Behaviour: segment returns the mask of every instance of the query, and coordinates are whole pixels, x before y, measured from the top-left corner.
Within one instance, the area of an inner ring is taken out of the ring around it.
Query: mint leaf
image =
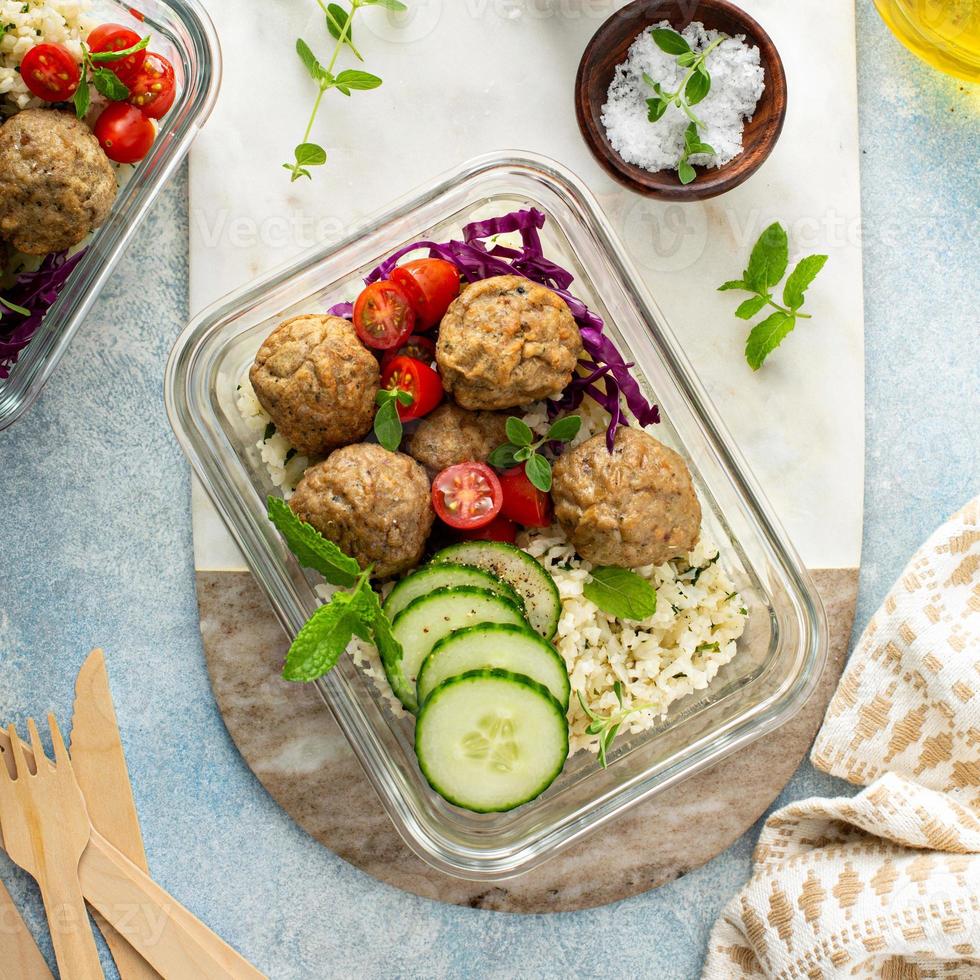
[[[92,73],[91,80],[98,92],[111,101],[124,101],[130,97],[130,90],[126,84],[120,80],[114,72],[107,68],[96,68]]]
[[[508,439],[511,443],[519,447],[531,446],[534,441],[534,434],[530,428],[522,419],[511,416],[506,420],[505,429]]]
[[[387,398],[382,402],[377,412],[374,423],[374,433],[380,445],[391,452],[395,452],[400,446],[403,434],[403,425],[397,410],[397,396]]]
[[[401,645],[392,632],[391,623],[384,612],[378,596],[373,589],[368,588],[358,599],[358,607],[363,610],[365,621],[369,624],[373,637],[373,641],[378,650],[384,664],[390,666],[400,661],[403,655],[403,651]]]
[[[658,28],[651,32],[652,37],[657,46],[663,51],[669,54],[676,55],[680,55],[685,54],[691,51],[690,45],[682,35],[675,31],[665,28]]]
[[[747,283],[742,280],[733,280],[725,283],[718,287],[718,291],[745,290],[749,289]]]
[[[761,235],[752,252],[745,280],[754,291],[764,293],[780,282],[784,275],[788,264],[788,237],[782,226],[777,222],[769,226]]]
[[[573,440],[578,434],[582,425],[582,417],[575,415],[571,415],[558,420],[553,423],[546,434],[545,441],[549,441],[567,442]]]
[[[81,120],[84,119],[88,112],[91,104],[91,96],[86,73],[83,66],[83,74],[78,87],[75,92],[73,98],[77,118]]]
[[[657,592],[648,581],[635,573],[623,568],[610,566],[593,568],[591,580],[584,585],[583,592],[585,597],[594,603],[601,611],[620,619],[641,621],[650,617],[657,611]]]
[[[755,326],[749,335],[745,350],[746,359],[752,370],[759,370],[770,353],[778,347],[783,340],[794,328],[796,321],[796,317],[778,310],[765,320]]]
[[[735,312],[736,317],[746,320],[750,319],[760,312],[768,304],[768,298],[765,296],[757,296],[746,300],[739,306]]]
[[[532,453],[525,465],[525,473],[529,481],[539,490],[545,493],[550,492],[553,480],[551,465],[546,458],[536,453]]]
[[[150,42],[150,36],[147,35],[134,45],[126,49],[97,52],[87,51],[88,60],[93,63],[109,63],[119,61],[147,48]]]
[[[510,469],[517,465],[517,461],[515,455],[521,448],[509,443],[496,448],[490,455],[488,459],[489,465],[495,468],[505,470]]]
[[[334,667],[354,636],[364,630],[359,612],[354,606],[355,593],[336,593],[329,603],[320,607],[302,627],[288,650],[282,676],[288,681],[307,682],[317,679]]]
[[[328,583],[348,587],[356,582],[361,572],[358,562],[343,552],[337,545],[323,537],[315,528],[299,519],[281,498],[268,496],[268,517],[282,535],[286,543],[301,565],[313,569],[321,574]]]
[[[300,143],[295,149],[296,167],[321,166],[325,164],[327,160],[327,154],[324,148],[314,143]]]
[[[382,83],[382,79],[370,73],[358,70],[348,69],[339,73],[333,81],[337,87],[355,90],[367,90],[379,87]]]
[[[700,103],[709,94],[711,86],[711,77],[701,64],[689,80],[685,89],[685,93],[689,107]]]
[[[829,257],[825,255],[812,255],[802,259],[786,281],[783,293],[783,301],[786,306],[795,311],[803,305],[806,290],[823,268]]]

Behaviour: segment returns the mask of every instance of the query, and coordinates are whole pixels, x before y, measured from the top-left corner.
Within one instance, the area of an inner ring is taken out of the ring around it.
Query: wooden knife
[[[80,670],[75,687],[76,694],[70,745],[70,753],[76,777],[84,795],[92,824],[104,837],[143,871],[148,871],[143,841],[108,681],[103,651],[97,649],[92,651]],[[100,914],[94,913],[96,921],[109,946],[122,980],[160,980],[160,976]]]
[[[3,884],[0,882],[0,980],[53,980],[53,976],[37,946],[33,937]]]

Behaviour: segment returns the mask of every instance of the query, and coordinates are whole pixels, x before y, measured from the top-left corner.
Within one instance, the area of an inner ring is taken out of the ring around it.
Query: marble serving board
[[[579,174],[596,194],[770,499],[831,610],[833,656],[820,690],[791,725],[603,830],[603,853],[623,838],[626,865],[603,893],[581,893],[569,865],[589,861],[596,847],[581,846],[540,870],[498,888],[453,881],[423,866],[400,842],[317,694],[276,680],[286,640],[249,576],[243,558],[196,481],[192,506],[202,632],[217,703],[244,758],[273,796],[309,833],[352,863],[406,890],[463,904],[528,911],[556,911],[609,902],[660,884],[718,854],[758,818],[802,760],[839,672],[850,633],[860,560],[863,490],[863,309],[854,6],[809,0],[745,0],[743,6],[770,32],[786,63],[790,109],[782,138],[769,161],[749,182],[724,197],[703,203],[663,204],[633,194],[613,182],[593,161],[576,128],[573,97],[578,58],[600,23],[623,4],[596,0],[411,0],[408,16],[373,8],[358,11],[354,39],[382,88],[328,98],[311,137],[328,147],[329,161],[310,181],[291,184],[283,165],[304,132],[314,93],[293,46],[303,36],[324,59],[330,53],[321,13],[313,0],[207,0],[222,40],[226,72],[218,105],[191,152],[191,313],[312,247],[342,241],[376,211],[469,157],[510,147],[549,155]],[[714,288],[739,274],[760,231],[776,219],[789,230],[793,256],[819,251],[831,257],[807,304],[814,318],[798,328],[761,372],[752,373],[742,356],[747,326],[732,315],[738,301]],[[352,809],[371,815],[354,836],[337,816]],[[676,829],[653,839],[641,831],[643,820],[669,821]],[[695,841],[682,828],[694,819],[710,829]]]

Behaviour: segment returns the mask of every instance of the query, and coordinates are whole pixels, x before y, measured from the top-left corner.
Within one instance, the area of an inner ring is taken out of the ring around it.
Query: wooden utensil
[[[771,38],[754,19],[729,0],[635,0],[614,13],[597,31],[582,56],[575,84],[576,115],[582,135],[598,163],[615,179],[634,192],[663,200],[686,201],[709,199],[739,186],[761,167],[777,143],[785,121],[787,106],[787,80],[782,60]],[[747,44],[758,46],[765,75],[765,90],[752,118],[744,127],[743,152],[722,168],[695,168],[699,174],[693,184],[683,185],[674,169],[652,172],[623,160],[610,144],[600,116],[616,66],[626,60],[627,51],[642,30],[665,19],[677,31],[682,31],[693,21],[701,21],[707,30],[717,30],[729,35],[745,34]]]
[[[0,980],[53,980],[53,977],[34,939],[4,885],[0,882]]]
[[[12,774],[8,763],[0,764],[0,821],[3,825],[6,848],[11,859],[35,878],[41,891],[60,974],[72,980],[100,980],[104,977],[79,882],[79,861],[88,844],[91,831],[83,796],[74,777],[66,748],[53,715],[48,715],[55,756],[55,766],[44,765],[45,756],[34,720],[27,719],[36,771],[32,774],[15,727],[11,725],[8,731],[14,770]]]
[[[265,976],[197,919],[90,825],[90,841],[77,867],[83,895],[162,976],[179,980],[189,976],[199,980],[267,980]],[[5,732],[0,727],[0,754],[10,755],[12,746]],[[23,747],[24,756],[31,758],[30,748]],[[41,765],[51,765],[42,754]],[[0,831],[4,821],[0,814]]]
[[[143,841],[110,690],[103,651],[96,649],[91,652],[79,672],[75,687],[75,698],[69,749],[76,777],[85,797],[91,825],[142,870],[148,872]],[[97,911],[93,916],[109,947],[122,980],[159,980],[159,975],[146,961]]]

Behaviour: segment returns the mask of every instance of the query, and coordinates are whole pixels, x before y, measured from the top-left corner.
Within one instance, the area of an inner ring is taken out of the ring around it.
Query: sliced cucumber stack
[[[510,600],[483,589],[467,587],[437,589],[412,601],[394,619],[391,631],[402,647],[402,660],[384,664],[387,676],[394,692],[406,709],[413,713],[417,711],[416,682],[418,671],[436,643],[454,631],[483,623],[500,623],[522,626],[525,621],[520,609]]]
[[[558,652],[543,638],[523,627],[506,624],[484,624],[456,631],[437,642],[419,670],[417,684],[417,701],[422,705],[434,689],[449,678],[479,669],[501,669],[525,676],[546,687],[567,712],[570,688],[566,666]]]
[[[408,575],[397,583],[385,601],[383,608],[389,619],[393,621],[396,615],[416,599],[440,588],[451,587],[471,587],[483,589],[509,599],[523,611],[524,601],[508,583],[481,569],[463,565],[439,564],[428,564]]]
[[[426,700],[417,718],[415,748],[421,770],[434,790],[450,803],[475,812],[501,812],[516,808],[542,794],[561,772],[568,754],[568,727],[563,707],[544,686],[527,677],[500,669],[470,671],[450,678],[438,685]]]
[[[561,610],[560,598],[556,584],[548,572],[537,560],[513,545],[490,541],[472,541],[453,545],[437,553],[432,563],[449,563],[474,567],[488,572],[507,583],[524,599],[527,620],[535,631],[549,641],[556,633]]]

